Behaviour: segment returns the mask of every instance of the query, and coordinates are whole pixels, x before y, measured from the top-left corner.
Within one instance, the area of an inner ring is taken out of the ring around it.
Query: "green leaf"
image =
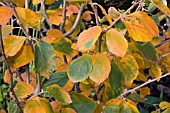
[[[42,98],[36,97],[30,100],[27,100],[24,108],[24,113],[53,113],[52,107],[51,106],[49,102],[46,98]]]
[[[19,111],[18,106],[14,105],[16,104],[15,99],[12,99],[8,104],[8,113],[19,113]]]
[[[64,87],[66,84],[68,80],[68,77],[66,72],[55,72],[57,73],[52,73],[50,76],[49,80],[44,83],[43,88],[45,89],[49,86],[55,84],[57,84],[63,88],[64,88]]]
[[[155,49],[153,45],[149,42],[148,43],[142,44],[143,45],[136,43],[135,44],[136,46],[141,53],[142,55],[146,60],[151,62],[156,63],[158,62],[158,54]]]
[[[121,112],[119,113],[132,113],[130,108],[125,104],[121,110]]]
[[[58,42],[52,43],[53,48],[56,50],[56,51],[61,52],[67,55],[71,55],[74,51],[71,47],[71,42],[68,41],[64,38],[62,38],[57,41]]]
[[[87,55],[84,55],[74,60],[69,64],[67,73],[70,80],[74,82],[78,82],[83,81],[88,78],[89,75],[92,69],[92,61],[90,55],[86,54]]]
[[[113,63],[111,65],[111,71],[109,77],[109,84],[112,90],[112,96],[115,97],[119,96],[122,92],[122,80],[123,74],[122,73],[117,66]]]
[[[47,90],[55,99],[56,100],[61,103],[65,105],[72,103],[72,101],[69,94],[67,93],[69,92],[67,92],[60,87],[59,85],[55,84],[53,85],[52,85],[48,87],[47,86]]]
[[[55,57],[56,55],[52,46],[53,45],[51,45],[48,43],[41,40],[35,45],[35,69],[36,73],[44,75],[47,75],[55,69],[56,63],[56,59]]]
[[[69,105],[69,106],[77,111],[77,113],[93,113],[95,109],[96,105],[94,101],[90,98],[87,97],[83,95],[78,93],[72,92],[70,95],[73,102]]]

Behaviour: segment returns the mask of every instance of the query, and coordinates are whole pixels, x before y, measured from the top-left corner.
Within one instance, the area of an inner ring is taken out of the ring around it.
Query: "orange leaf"
[[[16,53],[17,55],[17,53],[21,48],[24,43],[24,42],[26,39],[26,37],[20,36],[11,35],[9,36],[3,40],[4,42],[4,44],[5,54],[9,56],[14,56]]]
[[[19,84],[18,82],[14,88],[14,92],[15,91],[17,97],[22,99],[27,97],[29,95],[33,93],[34,89],[31,85],[25,82],[19,82]]]
[[[11,82],[9,70],[6,70],[4,76],[4,82],[10,84],[11,84]],[[16,76],[16,73],[13,73],[13,78],[17,77]]]
[[[87,30],[85,30],[81,33],[80,34],[77,40],[78,40],[77,43],[77,45],[76,46],[79,51],[86,50],[90,49],[95,43],[99,37],[102,31],[101,27],[99,26],[95,26],[91,28],[90,28]]]
[[[66,11],[67,15],[72,15],[73,13],[77,14],[79,11],[78,7],[75,5],[70,5],[66,7],[67,13]]]
[[[164,101],[159,104],[159,105],[162,110],[167,109],[165,108],[170,108],[170,103],[165,101]]]
[[[124,36],[118,31],[115,29],[111,29],[107,31],[106,34],[106,41],[109,51],[112,52],[112,53],[117,55],[118,56],[123,57],[126,53],[128,47],[128,43]]]
[[[41,40],[48,42],[49,43],[54,43],[58,41],[58,39],[63,38],[64,37],[63,33],[59,30],[55,29],[50,29],[52,30],[48,30],[47,35],[46,37]],[[56,34],[57,34],[57,35],[56,36]]]
[[[7,59],[9,63],[10,67],[14,68],[18,68],[27,64],[31,62],[33,59],[34,58],[31,47],[30,45],[23,45],[23,46],[19,52],[14,56],[12,57],[8,57],[8,59]]]
[[[62,17],[63,19],[62,14],[62,10],[59,8],[55,11],[56,12],[50,15],[49,16],[49,22],[52,24],[59,25],[62,21]]]
[[[152,18],[148,16],[145,12],[138,11],[136,12],[135,12],[127,16],[125,20],[122,20],[126,27],[131,37],[136,41],[146,42],[151,41],[154,36],[159,36],[159,31],[158,27]]]
[[[142,87],[144,88],[140,88],[139,91],[140,91],[140,95],[147,96],[145,95],[150,95],[150,89],[147,87]]]
[[[110,16],[110,15],[107,14],[105,10],[101,5],[97,4],[100,8],[101,9],[103,14],[104,14],[107,19],[110,25],[111,23],[112,25],[112,20]]]
[[[12,8],[11,8],[7,6],[0,6],[0,25],[5,26],[8,22],[11,17],[12,17],[13,13],[13,12]]]
[[[76,113],[76,111],[74,109],[70,108],[62,108],[61,111],[61,113]]]
[[[81,18],[86,21],[90,21],[92,18],[91,14],[95,14],[93,12],[89,11],[85,11],[82,16]]]
[[[103,54],[102,53],[98,53],[92,56],[93,69],[89,76],[91,80],[92,80],[99,85],[105,80],[107,79],[111,70],[111,67],[110,62],[107,57]]]

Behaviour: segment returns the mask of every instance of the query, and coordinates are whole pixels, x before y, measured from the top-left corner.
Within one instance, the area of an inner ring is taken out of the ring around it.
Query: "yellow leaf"
[[[136,41],[146,42],[151,41],[154,36],[159,36],[159,31],[158,27],[152,18],[148,16],[145,12],[144,12],[139,11],[135,12],[129,15],[124,19],[126,20],[122,20],[126,27],[131,37]]]
[[[6,70],[4,76],[4,82],[10,84],[11,84],[11,82],[9,70]],[[17,77],[16,76],[16,73],[13,73],[13,78]]]
[[[33,93],[34,89],[31,85],[25,82],[19,82],[19,84],[18,82],[14,88],[14,92],[15,92],[17,97],[22,99],[27,97],[29,95]]]
[[[151,0],[152,3],[159,9],[168,16],[170,17],[170,10],[167,6],[163,4],[161,0]]]
[[[14,14],[12,8],[7,6],[0,6],[0,25],[5,26],[8,22],[9,20],[12,16]]]
[[[111,29],[107,31],[106,34],[106,43],[109,50],[111,52],[114,54],[116,54],[118,56],[123,57],[126,53],[128,47],[128,43],[124,36],[118,31],[115,29]]]
[[[45,0],[45,4],[49,5],[53,4],[56,0]],[[40,0],[32,0],[32,4],[35,5],[39,4],[40,2]]]
[[[159,105],[162,110],[167,109],[165,108],[170,108],[170,103],[165,101],[164,101],[159,104]]]
[[[141,80],[145,82],[147,81],[147,79],[145,75],[143,73],[139,72],[139,73],[136,80],[139,80],[137,81]]]
[[[137,107],[130,103],[131,102],[126,102],[125,105],[126,105],[130,108],[131,112],[132,113],[140,113],[137,108]]]
[[[98,53],[92,56],[93,69],[89,76],[89,78],[99,85],[105,80],[107,79],[111,70],[111,67],[110,62],[107,57],[103,54],[102,53]]]
[[[24,26],[24,27],[29,28],[33,28],[37,30],[40,30],[40,16],[35,12],[29,9],[20,7],[16,7],[16,10],[19,17],[21,21]]]
[[[93,27],[88,29],[83,31],[84,32],[81,32],[77,40],[78,40],[77,43],[76,48],[77,46],[78,51],[87,50],[89,50],[95,43],[99,37],[102,31],[101,27],[99,26],[95,26]]]
[[[25,3],[25,0],[12,0],[13,3],[18,7],[24,7]],[[31,0],[29,0],[29,1],[30,1]]]
[[[147,96],[145,95],[150,95],[150,88],[146,87],[141,88],[139,89],[140,93],[140,95]]]
[[[137,77],[139,72],[138,70],[139,68],[137,63],[135,59],[132,55],[127,54],[127,55],[124,56],[121,60],[123,66],[122,71],[124,75],[124,85],[128,87],[130,87],[133,82],[133,79],[134,81]]]
[[[161,69],[158,65],[154,64],[152,64],[151,69],[150,67],[149,73],[152,77],[153,78],[157,78],[161,76],[162,74]],[[159,81],[158,79],[157,81]]]
[[[8,56],[13,56],[17,54],[17,53],[21,48],[24,43],[24,42],[26,39],[26,37],[20,36],[11,35],[9,36],[3,40],[4,42],[4,46],[5,54]]]
[[[30,45],[23,45],[23,46],[19,52],[14,56],[12,57],[8,57],[8,59],[7,59],[9,63],[10,67],[14,68],[18,68],[25,65],[29,63],[33,60],[34,56],[33,57],[32,49]]]
[[[117,10],[115,7],[111,7],[108,9],[108,13],[112,19],[115,19],[119,17],[121,13],[118,11]]]
[[[13,28],[13,26],[11,25],[6,25],[2,27],[2,38],[5,39],[11,32]]]

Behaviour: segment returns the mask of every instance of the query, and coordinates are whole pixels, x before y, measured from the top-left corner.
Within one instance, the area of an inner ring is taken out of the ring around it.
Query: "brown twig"
[[[60,29],[63,33],[64,32],[64,28],[66,19],[66,0],[63,0],[63,4],[62,13],[62,18],[63,16],[62,21],[60,25]]]
[[[2,36],[2,27],[0,24],[0,39],[1,43],[2,53],[4,57],[4,60],[6,64],[6,66],[9,72],[10,76],[11,88],[10,89],[16,101],[18,107],[21,113],[23,113],[22,109],[20,105],[20,102],[19,102],[17,97],[13,89],[14,88],[13,79],[13,74],[9,66],[9,64],[7,60],[7,58],[5,54],[3,41]]]
[[[46,0],[41,0],[40,3],[41,1],[41,6],[44,17],[46,21],[50,28],[51,29],[52,29],[52,25],[49,21],[49,18],[47,14],[44,2]]]
[[[167,73],[157,78],[150,80],[149,80],[146,82],[136,87],[125,92],[118,97],[124,97],[124,95],[131,93],[132,93],[136,90],[144,86],[146,86],[146,85],[156,81],[162,78],[166,77],[170,75],[170,71],[169,73]]]
[[[63,35],[66,37],[72,34],[76,28],[78,24],[83,11],[85,4],[86,3],[82,3],[78,14],[74,23],[74,24],[70,30]]]

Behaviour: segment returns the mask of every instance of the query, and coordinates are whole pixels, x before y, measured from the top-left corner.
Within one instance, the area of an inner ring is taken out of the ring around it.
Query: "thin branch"
[[[4,3],[0,2],[0,5],[5,6],[6,6]]]
[[[156,45],[155,44],[155,48],[157,48],[164,44],[164,43],[169,42],[170,42],[170,38],[163,40],[162,42]]]
[[[40,74],[37,74],[37,80],[38,82],[35,89],[34,94],[35,95],[36,95],[41,92],[41,78]]]
[[[126,15],[134,8],[141,2],[136,2],[128,9],[116,19],[115,19],[113,23],[106,28],[104,28],[102,32],[105,32],[111,28],[120,20]]]
[[[14,4],[13,5],[12,0],[10,0],[10,5],[12,8],[16,18],[19,22],[20,27],[21,25],[22,30],[27,38],[29,37],[29,35],[26,31],[26,30],[21,22],[21,21],[16,11]]]
[[[85,4],[86,3],[82,3],[78,14],[74,23],[74,24],[70,30],[63,35],[66,37],[72,34],[76,28],[78,24],[83,11]]]
[[[100,26],[98,15],[98,11],[96,5],[95,7],[92,1],[93,0],[90,0],[89,4],[90,4],[92,8],[95,15],[95,18],[97,26]]]
[[[50,28],[51,29],[52,29],[52,25],[49,21],[49,18],[47,14],[44,2],[46,0],[41,0],[40,3],[41,1],[41,6],[44,17],[46,21]]]
[[[140,88],[147,85],[148,84],[149,84],[158,80],[162,78],[166,77],[170,75],[170,71],[169,73],[167,73],[157,78],[150,80],[149,80],[146,82],[136,87],[125,92],[118,97],[122,97],[127,94],[131,93]]]
[[[66,19],[66,0],[63,0],[63,4],[62,13],[62,18],[63,16],[62,21],[60,26],[60,30],[63,32],[64,32],[64,28]]]
[[[14,88],[13,79],[13,74],[9,66],[9,64],[7,60],[7,58],[5,54],[3,41],[2,36],[2,27],[0,24],[0,39],[1,43],[2,53],[4,57],[4,60],[5,62],[10,75],[11,88],[10,89],[16,101],[18,107],[21,113],[23,113],[22,109],[20,105],[20,102],[19,102],[17,97],[13,89]]]
[[[29,0],[25,0],[25,8],[28,8],[29,6]]]

